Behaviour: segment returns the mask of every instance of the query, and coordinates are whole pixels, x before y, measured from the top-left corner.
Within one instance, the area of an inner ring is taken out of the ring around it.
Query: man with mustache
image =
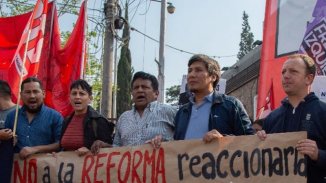
[[[175,134],[174,136],[175,140],[194,139],[203,139],[204,142],[208,143],[215,139],[221,138],[225,135],[244,135],[253,134],[254,132],[251,126],[251,122],[241,102],[234,97],[218,94],[215,88],[220,78],[220,66],[215,60],[205,55],[200,54],[192,56],[188,63],[188,69],[187,82],[189,90],[194,95],[190,98],[190,102],[180,108],[176,115],[175,122]]]
[[[33,154],[51,152],[59,150],[59,141],[61,132],[63,117],[56,111],[44,105],[44,99],[45,97],[42,84],[40,80],[34,77],[29,77],[24,80],[21,85],[21,93],[20,93],[23,105],[18,112],[18,116],[16,132],[17,136],[17,142],[14,151],[19,154],[22,159],[24,159]],[[5,128],[13,129],[14,125],[15,115],[15,111],[8,114],[5,124]]]
[[[316,67],[313,59],[306,55],[302,54],[295,54],[289,56],[287,60],[283,65],[282,70],[282,86],[287,96],[282,102],[281,106],[270,113],[264,121],[263,126],[263,130],[257,132],[258,137],[263,140],[267,138],[267,133],[275,133],[301,131],[307,131],[308,138],[299,141],[296,146],[299,153],[301,153],[307,157],[307,183],[319,183],[326,182],[326,103],[321,101],[313,92],[310,92],[310,88],[315,76],[316,71]]]
[[[174,117],[177,110],[172,107],[165,104],[161,104],[157,102],[157,98],[159,94],[158,87],[158,81],[156,77],[150,74],[143,72],[138,72],[134,74],[131,85],[132,89],[132,98],[134,105],[131,110],[124,112],[120,117],[116,125],[116,132],[113,143],[113,146],[130,146],[141,145],[145,143],[152,143],[155,148],[159,148],[161,141],[166,141],[173,140],[174,124]]]

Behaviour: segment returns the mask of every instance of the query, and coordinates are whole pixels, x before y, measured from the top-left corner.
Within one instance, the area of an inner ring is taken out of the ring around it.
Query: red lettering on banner
[[[30,183],[35,182],[33,183],[37,183],[37,161],[36,159],[32,159],[29,161],[28,176],[28,182]],[[34,177],[33,181],[32,178],[32,177]]]
[[[128,151],[124,153],[119,163],[118,170],[118,178],[119,182],[127,182],[129,177],[130,171],[130,167],[131,155],[129,151]],[[123,164],[127,166],[124,172],[125,172],[124,178],[122,180],[121,178],[121,174],[122,166]],[[127,157],[127,163],[124,162],[124,161]]]
[[[24,160],[23,169],[23,173],[21,173],[18,161],[15,161],[14,164],[14,170],[13,174],[14,182],[17,182],[26,183],[26,160]],[[17,179],[18,177],[18,180]]]
[[[106,169],[107,173],[107,183],[110,183],[111,178],[110,174],[111,175],[110,169],[115,167],[115,163],[111,163],[112,158],[113,156],[117,156],[120,155],[120,152],[111,152],[108,157]]]
[[[86,182],[85,178],[86,180],[87,178],[87,182],[91,182],[91,180],[89,176],[89,173],[91,169],[94,164],[94,159],[93,155],[87,155],[86,157],[85,155],[84,162],[82,172],[82,182],[84,183]],[[89,159],[90,163],[88,166],[87,163]]]
[[[141,163],[143,158],[143,156],[141,152],[142,151],[135,151],[133,155],[132,173],[132,182],[136,182],[135,181],[139,183],[141,183],[141,181],[137,172],[137,170]],[[137,157],[138,155],[138,159]],[[145,180],[144,182],[146,182]]]
[[[165,160],[164,155],[164,150],[165,149],[161,148],[160,147],[157,160],[156,173],[156,182],[158,182],[159,173],[160,175],[161,173],[160,177],[161,175],[161,179],[162,181],[160,182],[164,183],[166,182],[165,173],[165,168],[164,164]]]
[[[151,167],[151,182],[153,183],[155,179],[155,161],[156,153],[156,149],[153,149],[152,155],[150,156],[149,157],[149,153],[146,149],[144,157],[143,174],[143,182],[146,182],[146,179],[147,165],[151,165],[152,169]]]
[[[27,165],[27,161],[26,158],[23,162],[23,172],[21,172],[21,169],[19,164],[18,161],[15,161],[14,163],[13,182],[28,183],[26,182],[30,183],[37,182],[37,160],[35,159],[30,159]]]
[[[99,160],[102,158],[107,156],[107,153],[101,153],[103,154],[99,154],[98,153],[95,167],[94,176],[94,182],[97,183],[103,183],[103,180],[100,181],[98,180],[97,179],[98,168],[102,167],[103,165],[103,163],[99,163]]]

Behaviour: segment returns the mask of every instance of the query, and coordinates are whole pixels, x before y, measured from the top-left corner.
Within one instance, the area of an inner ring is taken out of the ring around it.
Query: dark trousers
[[[10,183],[11,175],[12,171],[13,159],[13,153],[14,155],[13,148],[13,144],[12,140],[7,140],[9,141],[1,141],[0,146],[0,183]]]

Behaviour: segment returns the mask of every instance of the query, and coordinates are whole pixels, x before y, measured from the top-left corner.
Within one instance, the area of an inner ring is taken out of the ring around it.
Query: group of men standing
[[[180,107],[178,111],[174,107],[156,102],[159,94],[156,76],[143,72],[138,72],[133,75],[131,86],[134,105],[132,109],[123,113],[116,124],[113,147],[141,145],[150,142],[154,148],[159,148],[162,141],[197,139],[202,139],[206,143],[230,135],[253,135],[254,131],[247,113],[242,104],[237,98],[217,93],[214,89],[221,76],[220,66],[215,60],[205,55],[195,55],[188,61],[188,73],[187,78],[188,88],[192,94],[188,103]],[[297,150],[308,158],[307,173],[308,182],[326,182],[326,104],[318,99],[309,89],[315,76],[316,68],[312,59],[305,55],[296,54],[289,57],[282,67],[282,85],[287,96],[280,107],[271,113],[264,121],[263,130],[258,132],[257,136],[263,140],[268,138],[268,133],[286,132],[306,130],[309,138],[300,140],[297,145]],[[20,126],[17,130],[18,140],[15,147],[16,152],[20,152],[20,157],[25,158],[32,154],[46,152],[59,151],[59,144],[61,125],[63,119],[59,113],[43,105],[44,95],[40,81],[26,80],[21,84],[23,105],[18,112]],[[6,119],[5,128],[0,131],[0,140],[11,139],[15,112],[11,112]],[[44,121],[34,126],[33,121]]]

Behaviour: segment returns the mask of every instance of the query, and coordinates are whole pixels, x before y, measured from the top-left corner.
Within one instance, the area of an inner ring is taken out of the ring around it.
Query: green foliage
[[[173,85],[175,86],[171,86],[171,87],[166,89],[166,101],[167,103],[176,104],[178,103],[180,90],[180,85]]]
[[[249,17],[244,10],[243,14],[243,18],[242,16],[243,21],[242,26],[241,39],[239,45],[240,48],[238,53],[237,56],[237,57],[239,60],[245,55],[253,49],[254,36],[251,30],[248,20]]]
[[[131,106],[131,83],[132,75],[131,58],[131,54],[129,48],[129,42],[130,30],[128,25],[125,25],[123,31],[123,35],[122,39],[127,40],[121,49],[120,60],[118,65],[117,82],[117,117],[119,117],[124,111],[129,110],[130,110]],[[125,19],[128,20],[128,5],[126,5],[125,14]]]
[[[19,1],[13,0],[8,0],[4,2],[2,1],[1,0],[0,9],[0,17],[5,16],[14,16],[20,14],[25,13],[32,10],[34,8],[34,4],[33,3],[29,3],[29,0],[23,0]]]
[[[98,111],[100,111],[101,98],[102,86],[102,61],[95,56],[95,54],[88,54],[88,66],[86,69],[86,75],[85,77],[88,82],[92,85],[93,97],[93,101],[92,106]],[[94,49],[98,49],[98,44],[94,41],[97,37],[97,33],[94,31],[89,31],[87,34],[88,50]]]

